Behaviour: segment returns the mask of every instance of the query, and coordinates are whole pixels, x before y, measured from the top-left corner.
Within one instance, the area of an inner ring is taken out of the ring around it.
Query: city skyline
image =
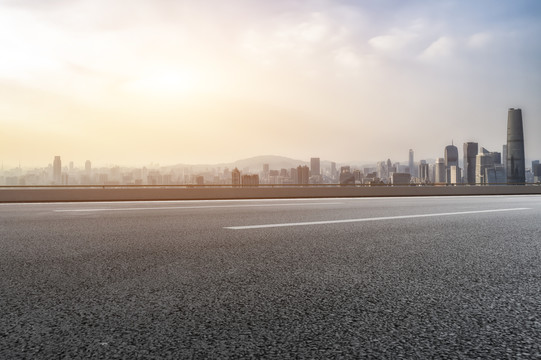
[[[451,139],[451,144],[446,145],[442,153],[443,159],[447,159],[449,149],[453,150],[453,165],[459,165],[465,168],[459,170],[470,172],[461,175],[465,182],[471,182],[468,178],[471,174],[475,174],[475,159],[478,149],[478,141],[467,141],[463,143],[462,161],[457,147],[454,145],[455,141]],[[189,166],[217,166],[231,164],[235,162],[246,160],[253,158],[269,156],[272,157],[282,157],[294,160],[294,158],[286,155],[268,154],[270,155],[258,155],[247,158],[237,159],[229,162],[199,163],[173,163],[160,165],[160,161],[152,161],[147,164],[125,164],[113,163],[108,161],[97,164],[101,167],[144,167],[148,166],[152,167]],[[520,121],[520,129],[522,145],[522,160],[528,162],[540,157],[536,154],[530,156],[524,154],[524,142],[525,137],[522,133],[522,109],[508,108],[507,135],[507,141],[509,141],[509,123],[512,113],[518,113]],[[419,171],[415,165],[412,169],[412,164],[419,164],[419,162],[414,160],[415,150],[410,148],[408,151],[407,160],[399,158],[398,163],[407,164],[413,177]],[[323,161],[341,164],[371,165],[376,164],[380,160],[363,160],[359,159],[350,161],[334,161],[334,159],[329,159],[323,158]],[[424,161],[430,161],[435,164],[439,159],[439,154],[434,153],[424,157]],[[315,163],[318,170],[319,166],[320,158],[311,157],[309,161],[305,160],[298,160],[296,161],[311,163],[311,169]],[[502,164],[506,164],[506,154],[508,142],[501,144],[502,148]],[[42,167],[43,164],[22,167],[20,161],[17,166],[10,165],[12,169],[23,168],[29,169]],[[57,155],[56,154],[52,165],[56,168]],[[87,167],[90,160],[86,159],[83,166]],[[5,170],[3,160],[1,163],[1,170]],[[447,160],[445,160],[447,171],[449,171]],[[70,159],[70,164],[73,165],[74,161]],[[380,159],[387,156],[381,154]],[[5,169],[9,169],[9,164]],[[473,161],[473,165],[469,163]],[[474,137],[467,137],[471,139]]]
[[[54,155],[63,154],[79,164],[90,158],[96,163],[138,166],[152,162],[163,164],[228,162],[262,154],[279,154],[307,160],[314,155],[339,162],[376,161],[383,156],[407,161],[407,149],[414,148],[418,158],[442,157],[438,150],[454,140],[456,144],[474,141],[496,150],[505,142],[505,110],[512,107],[524,109],[526,158],[541,153],[537,134],[541,133],[541,73],[537,67],[541,60],[541,4],[536,1],[496,2],[487,1],[407,2],[392,0],[378,2],[326,1],[277,1],[272,3],[237,0],[225,3],[212,0],[199,2],[127,1],[110,2],[85,0],[42,2],[23,0],[0,3],[0,129],[0,160],[6,167],[43,165]]]

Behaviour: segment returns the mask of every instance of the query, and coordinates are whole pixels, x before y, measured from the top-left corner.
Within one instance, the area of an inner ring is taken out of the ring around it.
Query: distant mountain
[[[259,156],[243,159],[230,163],[208,164],[198,164],[196,165],[180,164],[164,167],[168,169],[183,168],[188,167],[196,171],[205,171],[206,169],[217,168],[228,168],[232,171],[235,167],[242,171],[247,171],[255,173],[260,173],[263,169],[263,164],[269,164],[269,168],[272,170],[279,170],[283,168],[288,169],[302,165],[309,165],[309,161],[298,160],[282,156],[268,155],[263,156]]]
[[[263,169],[263,164],[269,164],[269,170],[275,170],[295,168],[300,165],[306,165],[310,166],[310,160],[302,160],[294,159],[282,156],[270,155],[263,155],[239,160],[229,163],[205,164],[179,164],[163,167],[163,169],[172,169],[189,168],[195,172],[204,172],[209,170],[218,168],[223,169],[228,168],[232,171],[235,167],[244,172],[260,173]],[[336,163],[337,169],[339,171],[341,166],[347,165],[360,170],[366,167],[375,167],[376,163],[358,162],[351,162],[349,163]],[[320,164],[321,170],[331,168],[331,161],[327,160],[321,160]]]
[[[258,156],[250,158],[239,160],[231,164],[232,167],[236,167],[240,170],[245,170],[247,169],[252,172],[259,172],[263,170],[263,164],[269,164],[269,168],[272,170],[288,169],[302,165],[309,165],[309,162],[300,160],[292,159],[287,157],[270,155],[266,155],[264,156]]]

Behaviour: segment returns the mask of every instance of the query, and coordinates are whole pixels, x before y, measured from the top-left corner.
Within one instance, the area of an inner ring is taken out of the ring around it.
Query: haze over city
[[[257,155],[274,154],[307,160],[314,156],[337,162],[373,162],[389,158],[404,161],[410,148],[415,149],[417,159],[442,157],[445,145],[474,141],[493,151],[500,151],[506,140],[507,108],[515,107],[523,110],[526,160],[540,158],[541,108],[541,42],[541,4],[537,1],[494,2],[490,1],[407,1],[275,1],[271,2],[229,1],[170,2],[166,1],[42,1],[19,0],[0,3],[0,128],[0,159],[5,166],[47,166],[57,154],[81,167],[88,158],[98,165],[115,164],[137,166],[151,163],[170,164],[227,163]]]

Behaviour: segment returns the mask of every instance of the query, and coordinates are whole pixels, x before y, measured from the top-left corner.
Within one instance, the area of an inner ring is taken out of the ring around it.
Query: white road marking
[[[516,211],[526,210],[530,210],[530,208],[512,208],[508,209],[497,209],[489,210],[467,211],[460,212],[438,213],[427,214],[405,215],[400,216],[378,217],[371,218],[349,219],[339,220],[317,221],[308,222],[288,223],[267,224],[259,225],[236,226],[224,227],[226,229],[238,230],[251,229],[269,228],[282,227],[303,226],[327,224],[362,222],[375,221],[390,220],[414,218],[431,217],[446,216],[470,214]]]
[[[238,205],[213,205],[191,206],[177,206],[155,207],[148,207],[126,208],[112,208],[68,209],[58,209],[53,212],[93,212],[116,211],[130,211],[153,210],[187,209],[197,209],[220,208],[232,208],[255,207],[268,207],[291,206],[303,206],[326,205],[340,205],[344,203],[340,202],[323,202],[315,203],[312,202],[308,203],[298,203],[268,204],[260,204]]]

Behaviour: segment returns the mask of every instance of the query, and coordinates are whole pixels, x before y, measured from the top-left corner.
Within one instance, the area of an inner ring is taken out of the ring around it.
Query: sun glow
[[[201,76],[198,75],[196,71],[189,69],[160,69],[146,72],[134,80],[127,83],[125,87],[128,91],[137,93],[142,95],[149,96],[165,97],[192,94],[204,90],[204,82]]]

